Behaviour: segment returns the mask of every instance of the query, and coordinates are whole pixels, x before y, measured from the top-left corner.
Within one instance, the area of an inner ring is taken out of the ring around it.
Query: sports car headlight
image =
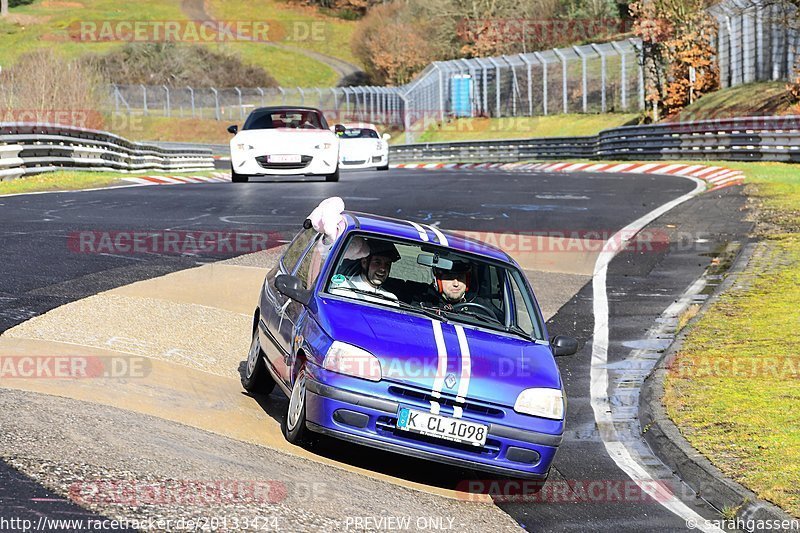
[[[382,378],[382,372],[380,362],[375,356],[364,350],[352,345],[338,341],[334,341],[327,353],[323,362],[323,369],[372,381],[380,381]]]
[[[323,143],[315,146],[314,148],[320,150],[327,150],[332,148],[333,147],[333,143]]]
[[[551,419],[560,420],[564,418],[564,401],[561,389],[539,388],[532,388],[522,391],[519,395],[514,406],[514,410],[519,413],[547,418]]]
[[[240,144],[242,143],[235,145],[238,150],[245,151],[253,150],[255,148],[251,145],[245,144]]]

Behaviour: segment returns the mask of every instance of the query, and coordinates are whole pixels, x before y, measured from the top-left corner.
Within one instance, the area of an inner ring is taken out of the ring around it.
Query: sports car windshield
[[[435,246],[419,245],[385,238],[351,235],[343,247],[334,267],[323,285],[326,292],[344,298],[360,300],[396,309],[401,312],[421,314],[447,321],[470,324],[514,334],[530,340],[544,340],[541,316],[521,273],[512,266]]]
[[[294,129],[327,129],[327,124],[324,118],[318,111],[312,110],[293,110],[291,109],[279,110],[257,110],[250,114],[242,128],[246,130],[287,128]]]
[[[379,137],[378,133],[374,130],[370,129],[347,129],[342,133],[341,138],[346,139],[367,138],[371,138],[378,139]]]

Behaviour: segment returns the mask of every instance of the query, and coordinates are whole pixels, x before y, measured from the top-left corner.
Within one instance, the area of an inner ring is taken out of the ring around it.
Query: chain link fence
[[[405,130],[406,142],[414,142],[417,136],[433,125],[440,125],[453,118],[492,118],[537,116],[571,113],[640,112],[645,108],[644,76],[641,58],[641,40],[630,39],[608,43],[584,45],[505,56],[435,62],[422,71],[413,82],[401,87],[271,88],[169,88],[165,86],[111,86],[115,112],[170,117],[188,117],[241,123],[253,108],[272,105],[305,105],[323,109],[330,123],[355,121],[376,123],[386,128]],[[793,75],[800,32],[790,24],[792,12],[766,0],[728,0],[709,11],[718,23],[717,49],[722,87],[728,87],[750,82],[785,79]]]
[[[731,87],[750,82],[783,80],[796,76],[796,60],[800,43],[800,33],[797,27],[796,8],[784,2],[779,3],[768,0],[728,0],[710,9],[710,14],[716,19],[718,26],[718,33],[716,45],[722,87]]]

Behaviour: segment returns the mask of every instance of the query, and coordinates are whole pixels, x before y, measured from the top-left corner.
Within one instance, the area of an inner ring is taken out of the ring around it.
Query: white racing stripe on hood
[[[418,232],[420,237],[423,241],[428,242],[429,238],[427,233],[420,224],[417,223],[412,221],[408,221],[417,231]]]
[[[442,246],[449,246],[449,242],[445,236],[439,229],[434,226],[430,225],[426,226],[435,234],[439,242]]]
[[[431,319],[438,355],[437,372],[435,377],[431,394],[436,398],[441,397],[441,391],[444,384],[444,377],[447,370],[447,352],[442,329],[442,323],[436,319]],[[431,412],[435,414],[438,412],[439,403],[432,401]],[[435,402],[436,407],[432,406]]]
[[[457,393],[456,401],[462,404],[466,402],[471,376],[471,356],[469,346],[463,326],[459,325],[454,325],[459,343],[461,354],[461,376]],[[461,417],[462,409],[459,407],[456,411],[456,417]]]

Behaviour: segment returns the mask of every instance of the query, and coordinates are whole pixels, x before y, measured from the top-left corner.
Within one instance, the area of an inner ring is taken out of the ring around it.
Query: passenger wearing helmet
[[[370,240],[368,244],[369,248],[369,255],[360,259],[360,272],[350,277],[346,277],[340,274],[333,276],[331,282],[332,286],[331,293],[371,301],[386,301],[387,298],[395,301],[399,300],[396,295],[386,290],[382,286],[389,276],[392,264],[400,259],[400,255],[395,246],[391,242],[380,240]],[[363,292],[373,293],[380,296],[373,299]]]

